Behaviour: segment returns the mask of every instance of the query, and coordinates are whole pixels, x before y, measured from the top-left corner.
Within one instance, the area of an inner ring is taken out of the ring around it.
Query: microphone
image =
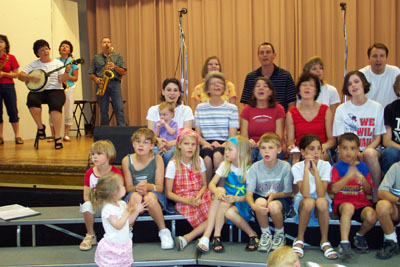
[[[341,2],[340,5],[341,8],[344,12],[346,9],[346,2]]]
[[[182,8],[179,10],[177,11],[181,14],[179,15],[186,14],[187,14],[188,11],[187,8]]]

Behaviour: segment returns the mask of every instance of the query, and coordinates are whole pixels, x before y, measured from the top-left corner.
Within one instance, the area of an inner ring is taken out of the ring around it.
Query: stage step
[[[83,190],[83,178],[86,170],[86,166],[53,165],[10,164],[0,164],[0,187],[16,187],[33,188],[56,189],[62,189]]]

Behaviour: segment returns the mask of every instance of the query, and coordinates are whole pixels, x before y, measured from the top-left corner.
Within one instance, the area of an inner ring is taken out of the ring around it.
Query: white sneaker
[[[166,250],[169,249],[173,249],[174,247],[174,241],[172,238],[170,230],[167,228],[166,228],[159,231],[159,235],[161,242],[161,248]]]
[[[275,233],[273,237],[272,245],[271,250],[274,250],[286,244],[286,240],[285,235],[284,233],[278,233],[280,234]]]
[[[260,240],[258,246],[258,251],[263,252],[269,252],[271,250],[272,242],[272,234],[268,233],[263,233],[260,238]]]

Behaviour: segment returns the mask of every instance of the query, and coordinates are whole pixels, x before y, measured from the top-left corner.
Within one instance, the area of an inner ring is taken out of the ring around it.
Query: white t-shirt
[[[340,98],[337,90],[334,86],[327,84],[323,84],[325,85],[321,85],[321,90],[319,95],[315,102],[317,102],[321,104],[324,104],[328,106],[332,106],[331,105],[340,103]],[[297,104],[299,104],[301,103],[301,99],[297,99]]]
[[[373,100],[368,99],[363,105],[359,106],[354,105],[351,100],[338,106],[334,119],[333,130],[333,136],[337,137],[348,132],[356,134],[360,140],[360,150],[363,151],[372,142],[374,135],[381,135],[387,132],[384,125],[384,110],[381,104]]]
[[[174,110],[174,115],[173,119],[178,125],[178,129],[184,128],[183,127],[184,123],[188,121],[194,120],[193,112],[192,111],[190,107],[182,104],[177,106],[176,106]],[[155,105],[155,106],[150,107],[147,114],[146,120],[154,122],[160,121],[159,112],[159,105]]]
[[[322,181],[327,181],[329,184],[331,181],[331,166],[328,161],[318,160],[317,166],[318,170],[320,176]],[[292,170],[291,169],[293,176],[293,183],[297,185],[299,181],[303,181],[305,161],[301,161],[293,165]],[[309,171],[309,177],[310,195],[316,195],[316,191],[315,178]],[[301,195],[300,189],[298,193],[298,195]],[[326,198],[329,199],[329,197],[326,193]]]
[[[176,166],[175,161],[169,161],[169,162],[166,169],[165,178],[172,179],[176,178],[175,177],[176,170]],[[201,173],[206,171],[206,166],[205,168],[204,160],[200,157],[199,156],[200,162],[200,171]],[[185,167],[190,168],[191,166],[191,164],[186,164],[182,162],[182,163]]]
[[[376,74],[372,72],[370,64],[367,66],[359,70],[364,74],[366,78],[371,84],[370,91],[366,94],[367,98],[374,100],[380,103],[384,107],[391,103],[397,99],[397,97],[394,92],[393,87],[394,82],[396,78],[400,73],[400,69],[396,66],[388,65],[387,63],[384,73],[380,74]]]
[[[222,177],[224,170],[225,165],[225,161],[221,162],[221,163],[218,168],[215,172],[218,176]],[[234,173],[236,176],[240,176],[242,175],[242,171],[237,167],[232,164],[230,166],[230,171]]]
[[[54,59],[50,62],[46,63],[41,62],[40,60],[36,60],[28,64],[22,71],[28,74],[32,71],[38,69],[40,69],[46,72],[46,73],[60,67],[64,66],[64,64],[59,60]],[[65,69],[60,69],[60,70],[53,73],[48,77],[48,83],[44,90],[46,90],[63,89],[62,85],[59,81],[58,79],[59,75],[61,75],[65,73]]]
[[[111,216],[116,216],[117,218],[121,218],[124,211],[126,210],[127,206],[126,202],[121,200],[118,201],[119,207],[109,203],[106,203],[101,212],[102,224],[105,231],[104,238],[108,241],[114,243],[123,245],[129,243],[129,220],[127,220],[125,224],[121,230],[117,230],[111,225],[107,219]]]

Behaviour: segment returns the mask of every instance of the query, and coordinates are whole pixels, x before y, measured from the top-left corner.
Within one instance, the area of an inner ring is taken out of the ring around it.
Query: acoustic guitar
[[[41,69],[37,69],[30,72],[29,74],[32,74],[41,78],[38,82],[28,81],[27,80],[26,85],[29,90],[33,92],[40,92],[44,91],[45,88],[49,81],[48,77],[53,73],[58,71],[67,66],[68,64],[63,66],[47,72]],[[69,63],[75,65],[81,64],[85,63],[83,58],[79,58]]]

